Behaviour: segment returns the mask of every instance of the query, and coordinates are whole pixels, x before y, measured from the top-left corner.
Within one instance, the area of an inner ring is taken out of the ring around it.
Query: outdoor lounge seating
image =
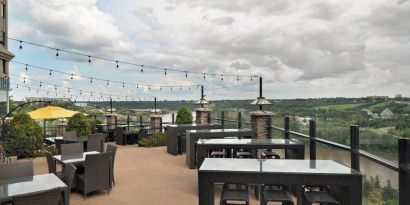
[[[62,144],[61,147],[61,155],[65,155],[78,154],[85,152],[84,151],[83,143],[70,143],[68,144]]]
[[[96,151],[102,153],[104,151],[104,147],[105,135],[103,134],[92,134],[88,137],[87,146],[87,151]]]
[[[85,159],[84,168],[84,174],[78,175],[77,178],[77,189],[83,193],[84,197],[89,193],[99,190],[105,190],[110,191],[110,159],[111,153],[101,153],[97,154],[87,155]]]
[[[54,173],[56,176],[61,177],[62,175],[62,173],[61,172],[57,172],[56,168],[56,164],[51,154],[52,153],[45,153],[46,158],[48,167],[49,173]]]
[[[220,204],[222,205],[226,205],[243,204],[249,205],[249,198],[248,189],[246,184],[224,184],[223,186],[223,190],[221,196]]]
[[[0,180],[15,178],[27,177],[28,176],[33,176],[33,162],[31,161],[22,161],[20,162],[15,162],[3,164],[0,164]]]
[[[52,189],[45,191],[36,192],[22,195],[18,196],[14,198],[14,205],[58,205],[59,203],[61,190],[57,188],[56,189]]]
[[[114,168],[115,157],[116,155],[117,147],[113,145],[109,144],[108,146],[107,144],[107,148],[106,152],[111,154],[110,161],[111,159],[110,168],[110,188],[112,183],[115,186]]]
[[[76,183],[74,179],[76,172],[77,168],[71,163],[69,163],[65,165],[63,172],[60,178],[68,187],[68,190],[71,190],[71,188],[75,188],[74,183]]]

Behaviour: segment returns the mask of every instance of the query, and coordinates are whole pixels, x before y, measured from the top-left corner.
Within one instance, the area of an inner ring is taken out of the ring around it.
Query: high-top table
[[[209,150],[218,149],[246,149],[250,150],[255,154],[257,149],[265,149],[269,150],[274,149],[285,149],[285,159],[304,159],[305,149],[305,145],[301,142],[297,140],[291,139],[200,139],[197,143],[197,155],[198,169],[204,160],[209,154]]]
[[[167,152],[173,155],[178,155],[176,154],[181,153],[181,150],[179,150],[182,146],[181,141],[178,136],[178,132],[179,133],[186,130],[191,130],[212,129],[221,129],[223,125],[219,124],[212,123],[210,124],[171,124],[167,125],[166,129],[167,139]]]
[[[42,175],[36,175],[28,177],[14,178],[12,179],[0,180],[0,203],[13,202],[14,198],[23,195],[38,192],[45,191],[50,189],[59,188],[64,194],[64,204],[69,205],[69,193],[68,186],[55,175],[53,174],[44,174]]]
[[[191,169],[194,169],[196,164],[196,144],[199,139],[223,138],[228,137],[244,137],[255,138],[256,134],[256,132],[250,129],[208,129],[206,130],[188,130],[186,134],[186,162],[187,166]]]
[[[297,186],[297,204],[302,205],[302,185],[330,186],[330,193],[343,205],[362,205],[362,174],[338,162],[331,160],[300,160],[278,159],[269,159],[265,160],[253,159],[212,158],[211,158],[206,158],[202,164],[198,172],[198,183],[199,205],[214,205],[214,183],[235,183],[258,184],[288,184]]]

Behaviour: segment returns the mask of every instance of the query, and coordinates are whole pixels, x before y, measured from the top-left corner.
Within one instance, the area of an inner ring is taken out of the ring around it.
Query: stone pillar
[[[271,138],[271,124],[272,120],[271,117],[273,113],[272,112],[264,111],[254,111],[256,112],[251,112],[251,120],[252,128],[256,133],[256,137],[260,139],[266,139]]]
[[[162,117],[159,115],[154,114],[154,115],[151,116],[150,121],[151,130],[153,130],[153,133],[160,133],[162,130]]]
[[[210,117],[211,113],[209,109],[207,108],[199,108],[197,109],[196,110],[196,121],[195,119],[196,124],[206,124],[210,123]]]

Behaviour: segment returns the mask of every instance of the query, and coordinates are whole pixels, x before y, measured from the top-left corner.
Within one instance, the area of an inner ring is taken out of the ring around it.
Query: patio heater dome
[[[271,104],[268,100],[263,97],[259,97],[250,103],[253,105],[269,105]]]

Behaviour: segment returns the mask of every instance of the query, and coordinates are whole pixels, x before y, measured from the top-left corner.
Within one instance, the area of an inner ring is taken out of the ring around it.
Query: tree
[[[8,125],[6,134],[5,143],[5,149],[7,153],[17,156],[18,158],[22,158],[35,157],[35,150],[41,146],[42,138],[43,134],[42,133],[42,128],[27,114],[20,113],[15,115]]]
[[[191,124],[193,120],[192,113],[190,109],[186,107],[180,107],[177,113],[176,122],[176,124]]]
[[[77,136],[86,136],[90,134],[91,133],[91,129],[90,122],[86,116],[80,113],[78,113],[69,118],[68,124],[66,130],[69,131],[75,131],[77,132]]]

